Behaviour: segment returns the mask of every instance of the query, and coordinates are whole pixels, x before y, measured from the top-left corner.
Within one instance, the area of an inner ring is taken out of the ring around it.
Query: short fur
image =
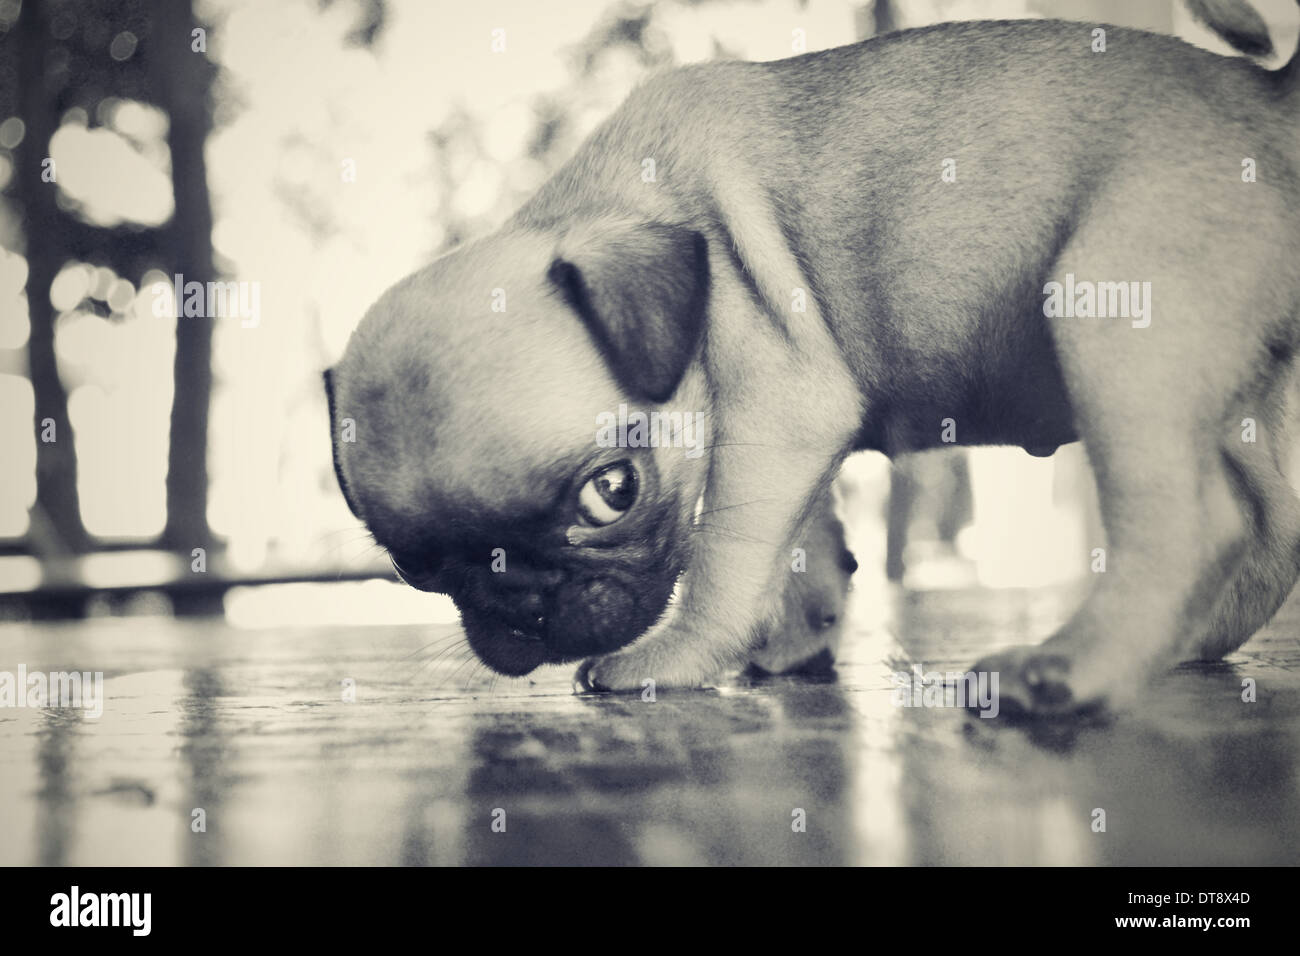
[[[1028,21],[950,23],[772,63],[723,62],[675,69],[645,83],[502,229],[403,281],[370,311],[334,374],[337,410],[357,420],[358,442],[339,449],[340,473],[375,536],[461,603],[472,644],[489,664],[509,673],[590,653],[578,681],[589,689],[696,684],[741,661],[792,585],[788,557],[846,454],[864,448],[892,455],[939,445],[948,419],[960,444],[1015,444],[1041,451],[1082,437],[1095,467],[1108,537],[1108,569],[1077,613],[1042,646],[1004,653],[980,666],[1001,671],[1002,712],[1057,715],[1131,697],[1153,671],[1186,657],[1219,657],[1268,621],[1300,575],[1300,508],[1285,476],[1284,399],[1300,338],[1300,123],[1297,59],[1276,74],[1148,33],[1106,26],[1106,52],[1094,52],[1091,24]],[[702,411],[710,427],[708,454],[693,460],[676,449],[596,449],[594,415],[663,398],[667,381],[677,385],[663,410]],[[1086,280],[1151,282],[1152,322],[1044,317],[1044,286],[1069,274]],[[607,235],[642,246],[613,258],[639,263],[631,291],[577,301],[552,264]],[[591,474],[623,458],[644,477],[637,503],[615,523],[592,528],[573,505]],[[697,241],[708,266],[703,332],[662,312],[665,302],[689,309]],[[493,547],[519,554],[520,576],[485,571]],[[627,295],[645,304],[654,321],[627,324]],[[508,315],[487,310],[491,288],[510,292]],[[1258,441],[1241,441],[1242,419],[1256,419]],[[1256,163],[1258,182],[1242,182],[1243,159]]]

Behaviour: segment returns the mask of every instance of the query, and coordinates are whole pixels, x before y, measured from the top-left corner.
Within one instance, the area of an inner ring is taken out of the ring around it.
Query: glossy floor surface
[[[835,679],[732,680],[713,690],[638,696],[574,696],[566,668],[511,683],[472,673],[459,648],[422,627],[241,631],[216,622],[133,619],[0,626],[0,669],[104,671],[103,716],[38,707],[0,708],[0,864],[1020,864],[1300,863],[1300,599],[1226,663],[1181,668],[1160,680],[1134,709],[1103,724],[1035,734],[996,727],[954,709],[897,707],[890,674],[922,662],[927,670],[957,670],[991,647],[1042,637],[1065,612],[1067,598],[1049,591],[931,592],[899,598],[893,626],[851,634]],[[1255,681],[1256,701],[1243,701],[1243,680]],[[355,701],[344,700],[347,680],[355,682]]]

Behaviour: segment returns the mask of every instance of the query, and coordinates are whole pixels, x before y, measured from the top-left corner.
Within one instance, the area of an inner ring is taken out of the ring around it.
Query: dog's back
[[[1289,212],[1300,206],[1300,98],[1294,62],[1277,72],[1195,48],[1176,38],[1106,26],[1104,52],[1095,48],[1092,24],[1044,20],[948,23],[769,63],[722,62],[667,71],[638,89],[557,176],[518,213],[522,223],[562,222],[573,194],[610,210],[699,225],[718,195],[769,206],[791,246],[802,250],[812,294],[837,321],[846,350],[885,356],[886,367],[910,368],[914,351],[925,353],[921,376],[939,404],[964,408],[967,357],[983,352],[1004,385],[984,417],[1009,424],[1033,404],[1024,397],[1055,392],[1054,371],[1042,362],[1026,361],[1048,345],[1032,308],[1059,254],[1108,189],[1127,190],[1147,206],[1183,205],[1199,220],[1248,224],[1258,248],[1285,250],[1300,245],[1300,220]],[[659,176],[651,189],[628,174],[653,157]],[[1239,175],[1246,157],[1265,173],[1244,191]],[[863,447],[889,448],[890,435],[864,435]],[[889,387],[864,378],[859,384],[869,394]],[[1048,408],[1046,417],[1063,423],[1068,410]],[[1031,343],[1028,352],[1000,347],[1010,341]],[[897,441],[915,445],[922,436],[907,435]]]

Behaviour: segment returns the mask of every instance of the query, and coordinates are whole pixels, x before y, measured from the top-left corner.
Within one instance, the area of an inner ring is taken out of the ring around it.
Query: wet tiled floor
[[[1300,600],[1293,600],[1271,627],[1222,665],[1181,667],[1158,682],[1137,708],[1103,725],[1035,737],[952,710],[896,707],[889,673],[918,661],[935,670],[959,670],[992,646],[1043,636],[1067,609],[1068,598],[1056,592],[988,591],[920,593],[900,598],[891,629],[861,629],[849,637],[836,679],[733,680],[711,691],[660,692],[656,698],[572,695],[569,669],[554,668],[529,680],[492,682],[451,651],[445,663],[429,663],[438,635],[423,627],[244,631],[213,623],[134,618],[0,627],[0,669],[104,671],[106,699],[103,716],[22,707],[0,710],[0,864],[581,864],[585,863],[1136,864],[1300,863]],[[1242,702],[1242,680],[1256,680],[1257,702]],[[355,680],[355,702],[344,701],[343,680]],[[1105,832],[1093,832],[1098,809],[1105,811]]]

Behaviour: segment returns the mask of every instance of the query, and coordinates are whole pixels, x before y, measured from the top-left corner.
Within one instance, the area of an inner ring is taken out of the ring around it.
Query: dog
[[[542,664],[583,661],[574,678],[579,691],[698,685],[741,663],[786,610],[795,553],[845,456],[866,448],[893,455],[949,444],[1015,444],[1038,456],[1083,439],[1096,475],[1107,537],[1105,571],[1069,621],[1040,645],[1003,651],[975,665],[999,673],[1001,713],[1054,719],[1131,701],[1154,673],[1184,659],[1222,657],[1268,621],[1300,577],[1300,506],[1285,474],[1287,396],[1300,337],[1300,57],[1274,72],[1142,31],[1051,21],[947,23],[771,63],[721,62],[677,68],[647,80],[499,231],[456,248],[386,291],[365,316],[327,380],[337,478],[348,502],[411,585],[453,596],[473,651],[496,672],[519,676]],[[1240,50],[1270,49],[1263,22],[1238,0],[1195,0],[1193,10]]]

